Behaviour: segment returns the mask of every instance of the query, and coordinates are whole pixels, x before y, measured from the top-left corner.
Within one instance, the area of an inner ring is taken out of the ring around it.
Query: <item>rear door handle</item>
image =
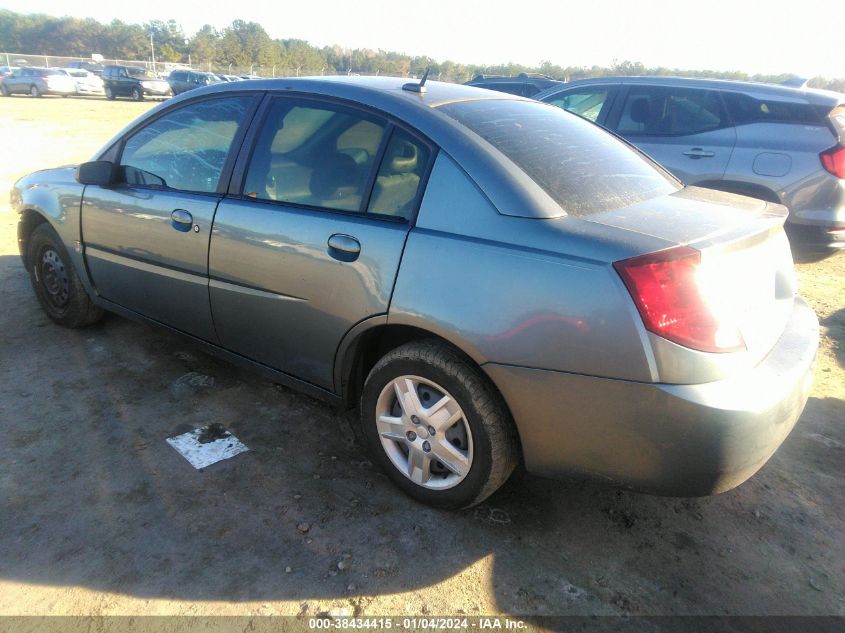
[[[193,220],[192,216],[188,211],[181,209],[176,209],[171,214],[171,226],[176,230],[182,232],[189,232],[193,224]]]
[[[707,151],[699,147],[695,147],[683,152],[683,154],[691,158],[696,159],[707,157],[714,157],[715,153],[711,151]]]
[[[361,249],[360,242],[354,237],[344,234],[337,234],[331,235],[328,241],[328,252],[330,256],[340,261],[349,262],[354,261],[358,258]]]

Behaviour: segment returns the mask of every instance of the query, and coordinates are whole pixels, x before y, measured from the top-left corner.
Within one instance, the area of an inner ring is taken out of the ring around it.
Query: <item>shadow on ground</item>
[[[625,492],[590,483],[547,481],[519,474],[480,508],[452,514],[415,504],[396,490],[357,447],[343,417],[331,408],[211,358],[178,337],[112,316],[90,330],[70,331],[57,328],[40,313],[17,257],[0,257],[0,518],[0,580],[38,585],[77,586],[147,598],[199,601],[300,600],[303,613],[322,600],[344,599],[359,613],[381,614],[387,610],[444,614],[494,609],[517,614],[670,614],[783,613],[842,614],[845,610],[841,545],[845,540],[845,449],[845,403],[835,399],[811,399],[802,421],[773,460],[755,478],[735,491],[708,499],[666,499]],[[197,472],[163,440],[211,422],[221,422],[250,447],[250,452]],[[410,592],[387,608],[385,597]]]

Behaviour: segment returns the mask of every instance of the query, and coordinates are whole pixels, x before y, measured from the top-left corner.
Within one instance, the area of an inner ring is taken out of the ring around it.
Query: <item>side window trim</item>
[[[134,189],[146,189],[158,191],[171,191],[189,193],[193,195],[212,196],[217,197],[225,194],[232,175],[232,170],[240,148],[246,133],[253,121],[264,93],[236,92],[226,93],[199,97],[182,103],[177,108],[168,108],[160,112],[155,116],[145,120],[127,133],[114,145],[102,155],[113,155],[115,168],[119,168],[121,163],[126,142],[141,131],[165,116],[184,108],[201,102],[242,96],[251,97],[251,101],[244,116],[244,120],[236,132],[231,143],[218,180],[215,190],[208,192],[188,191],[174,188],[151,185],[134,184],[130,186]]]
[[[414,224],[419,211],[426,185],[439,150],[438,146],[415,130],[386,113],[340,99],[292,92],[288,94],[265,93],[264,98],[257,107],[248,130],[246,131],[235,161],[229,183],[224,193],[228,198],[248,201],[281,209],[286,207],[295,206],[319,212],[372,218],[387,221]],[[362,197],[361,207],[356,211],[350,211],[302,204],[252,198],[243,193],[247,172],[259,140],[259,136],[276,101],[284,99],[289,100],[297,99],[334,106],[342,109],[362,112],[372,118],[376,118],[384,122],[384,131]],[[401,129],[429,148],[430,152],[428,163],[425,167],[410,220],[400,217],[369,213],[367,211],[379,169],[391,137],[395,129]]]

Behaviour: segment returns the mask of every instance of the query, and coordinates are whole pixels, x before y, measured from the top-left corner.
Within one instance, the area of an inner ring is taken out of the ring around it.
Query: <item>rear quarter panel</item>
[[[613,227],[598,227],[574,218],[539,220],[501,216],[463,171],[442,152],[433,170],[416,225],[408,238],[391,304],[388,322],[424,328],[454,343],[480,364],[489,362],[643,381],[654,380],[654,365],[644,341],[645,332],[628,295],[610,263],[637,250],[664,246],[661,240],[627,234],[623,242]]]
[[[822,168],[819,154],[837,143],[829,128],[819,125],[805,125],[794,123],[753,123],[737,126],[737,142],[724,176],[724,180],[729,180],[753,183],[763,187],[774,193],[778,200],[789,208],[794,215],[805,210],[831,208],[830,189],[831,176]]]

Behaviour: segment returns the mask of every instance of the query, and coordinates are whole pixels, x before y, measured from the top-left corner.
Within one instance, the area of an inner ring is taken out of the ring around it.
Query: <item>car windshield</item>
[[[127,72],[130,76],[143,79],[157,79],[156,75],[150,71],[145,69],[137,68],[127,68]]]
[[[532,101],[487,99],[447,103],[438,109],[479,135],[504,154],[544,189],[568,214],[580,216],[622,207],[676,191],[682,187],[670,176],[623,142],[596,125],[556,107]]]
[[[42,76],[61,75],[65,74],[63,71],[54,69],[39,69],[38,74]]]
[[[71,69],[64,71],[68,74],[74,77],[86,77],[88,76],[88,72],[84,70]]]

